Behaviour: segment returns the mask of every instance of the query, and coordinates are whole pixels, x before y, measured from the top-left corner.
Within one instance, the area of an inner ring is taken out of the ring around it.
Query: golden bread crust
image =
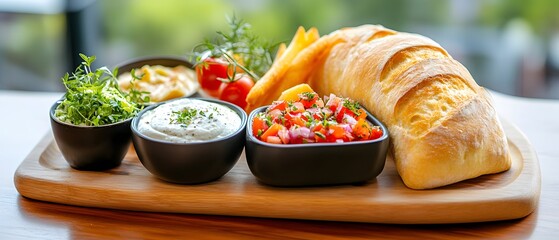
[[[446,185],[485,174],[501,172],[509,169],[511,164],[506,137],[491,102],[489,94],[476,83],[465,67],[455,60],[438,44],[429,38],[414,34],[396,32],[377,25],[364,25],[359,27],[342,29],[322,37],[301,51],[292,62],[276,62],[287,70],[283,76],[266,76],[262,80],[274,87],[258,89],[262,92],[272,91],[266,103],[252,101],[253,106],[268,104],[284,90],[300,83],[308,83],[318,94],[325,95],[331,93],[357,100],[368,110],[384,122],[390,131],[392,150],[397,169],[406,186],[416,189],[427,189]]]

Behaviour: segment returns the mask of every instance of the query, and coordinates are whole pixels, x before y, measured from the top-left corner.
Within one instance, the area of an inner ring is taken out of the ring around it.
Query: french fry
[[[275,59],[274,58],[274,62],[277,62],[280,57],[282,56],[286,49],[286,45],[285,43],[281,43],[278,48]]]
[[[287,63],[296,57],[296,55],[300,52],[305,48],[320,38],[319,37],[318,31],[316,28],[312,28],[306,33],[303,27],[299,27],[291,42],[282,55],[278,60],[278,63]]]
[[[317,41],[320,37],[317,28],[311,28],[306,33],[303,27],[299,27],[288,47],[283,50],[279,50],[275,60],[270,69],[252,88],[247,97],[247,106],[245,110],[248,112],[259,106],[269,104],[274,100],[278,98],[282,91],[291,86],[291,82],[285,82],[285,76],[293,65],[292,61],[304,50]],[[296,78],[299,83],[306,74],[300,74],[290,73],[289,75]],[[305,71],[311,71],[311,67]],[[299,71],[302,69],[296,69]]]

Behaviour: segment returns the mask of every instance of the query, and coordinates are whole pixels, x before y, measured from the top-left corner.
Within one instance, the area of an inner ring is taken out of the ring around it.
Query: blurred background
[[[430,37],[442,45],[455,58],[466,66],[480,85],[499,92],[513,95],[538,98],[559,98],[559,0],[427,0],[423,1],[405,0],[380,1],[374,0],[195,0],[188,1],[178,0],[0,0],[0,90],[49,91],[64,91],[60,79],[64,73],[73,71],[79,62],[78,52],[97,56],[96,66],[113,66],[133,58],[152,55],[166,55],[187,56],[198,43],[214,37],[217,30],[228,31],[226,16],[234,13],[252,25],[254,32],[272,42],[289,42],[298,26],[317,27],[322,35],[343,27],[365,24],[380,24],[396,30],[418,33]]]

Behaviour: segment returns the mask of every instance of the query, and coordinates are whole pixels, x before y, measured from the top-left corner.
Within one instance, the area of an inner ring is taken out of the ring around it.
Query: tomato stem
[[[240,64],[238,64],[238,62],[226,52],[220,49],[220,50],[225,57],[228,62],[234,67],[233,72],[233,78],[235,77],[236,73],[236,68],[238,67],[242,69],[246,73],[250,76],[253,81],[257,81],[259,78],[258,76],[248,69],[242,65]],[[230,81],[234,81],[236,80],[232,80]]]

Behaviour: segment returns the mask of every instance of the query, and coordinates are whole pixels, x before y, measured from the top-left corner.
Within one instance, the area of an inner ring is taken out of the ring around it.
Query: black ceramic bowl
[[[249,168],[253,174],[262,183],[274,186],[289,187],[346,184],[357,184],[364,183],[373,179],[380,174],[384,167],[387,150],[389,143],[388,130],[383,124],[368,112],[367,120],[372,123],[382,128],[383,134],[380,138],[373,140],[342,143],[320,143],[298,144],[272,144],[261,141],[252,135],[252,121],[257,113],[265,111],[267,106],[255,109],[249,116],[249,123],[247,124],[245,152]]]
[[[193,64],[183,58],[171,56],[151,56],[147,57],[142,57],[129,60],[118,65],[118,74],[131,71],[132,69],[144,67],[142,66],[146,65],[158,65],[170,67],[180,66],[180,65],[193,69]]]
[[[148,56],[146,57],[141,57],[129,60],[124,62],[117,65],[118,71],[118,76],[124,73],[129,72],[133,69],[138,69],[146,65],[151,66],[159,65],[168,67],[184,66],[192,70],[194,65],[185,58],[178,57],[174,56]],[[194,88],[191,92],[187,93],[184,97],[192,96],[196,94],[199,88]],[[197,79],[193,79],[197,85],[198,84]]]
[[[51,126],[55,140],[63,156],[72,168],[80,170],[106,170],[120,165],[129,148],[131,140],[131,136],[130,125],[132,118],[127,120],[112,124],[100,126],[78,126],[63,122],[57,119],[54,115],[57,106],[62,102],[57,100],[50,110]]]
[[[175,99],[151,105],[139,113],[132,121],[131,127],[132,131],[132,138],[135,149],[141,162],[148,171],[160,179],[170,182],[182,184],[195,184],[207,182],[215,180],[226,174],[235,164],[238,160],[244,148],[247,117],[244,110],[230,103],[219,100],[213,99],[198,98],[198,99],[222,105],[231,109],[239,115],[241,119],[241,125],[235,132],[225,137],[207,141],[187,143],[175,143],[156,139],[146,136],[138,131],[138,125],[141,118],[145,113],[167,102],[179,100]]]

